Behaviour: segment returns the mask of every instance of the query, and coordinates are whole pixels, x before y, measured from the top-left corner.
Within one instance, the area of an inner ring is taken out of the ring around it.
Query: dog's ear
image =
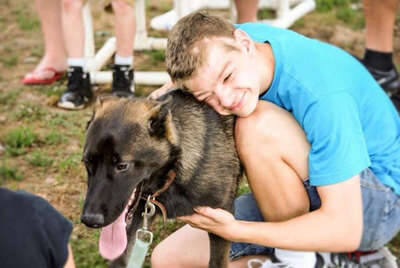
[[[85,130],[87,131],[90,125],[94,119],[95,115],[95,110],[93,110],[92,115],[88,122],[86,124],[86,129]]]
[[[109,94],[104,94],[102,95],[101,95],[96,98],[96,102],[94,108],[94,110],[95,112],[101,109],[103,109],[111,104],[112,104],[119,100],[119,98],[113,95]]]
[[[94,106],[92,115],[90,119],[87,123],[86,126],[86,130],[88,129],[90,125],[93,121],[96,115],[98,115],[100,110],[103,110],[108,106],[116,101],[118,101],[118,98],[110,94],[103,94],[105,95],[101,95],[96,98],[96,102]]]
[[[151,115],[149,119],[149,124],[148,126],[150,135],[161,138],[165,137],[171,143],[175,145],[178,143],[178,137],[176,128],[173,121],[173,116],[170,109],[168,108],[166,104],[169,100],[167,100],[154,106],[151,111]]]

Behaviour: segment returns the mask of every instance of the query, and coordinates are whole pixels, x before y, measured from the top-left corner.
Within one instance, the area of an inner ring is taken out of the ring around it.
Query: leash
[[[167,213],[165,206],[160,202],[156,200],[159,195],[167,190],[174,180],[176,176],[176,172],[174,170],[170,170],[167,175],[167,180],[163,187],[157,191],[153,194],[148,196],[146,200],[145,209],[142,214],[143,218],[143,226],[136,231],[136,236],[135,243],[128,261],[128,268],[140,268],[143,264],[150,245],[153,239],[153,234],[148,228],[148,221],[155,213],[155,206],[159,207],[162,213],[164,222],[165,224]]]

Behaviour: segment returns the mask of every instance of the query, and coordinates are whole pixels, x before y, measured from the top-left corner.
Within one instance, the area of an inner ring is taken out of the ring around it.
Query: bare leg
[[[238,16],[237,21],[237,23],[252,22],[258,21],[257,20],[258,0],[235,0],[235,4]]]
[[[366,26],[366,48],[378,51],[385,52],[392,52],[393,48],[393,34],[395,18],[398,5],[398,0],[385,0],[381,1],[371,0],[363,0],[364,7]]]
[[[117,43],[117,55],[124,57],[129,57],[133,55],[134,42],[136,30],[136,25],[133,7],[122,0],[112,0],[112,5],[115,15],[115,32]]]
[[[166,268],[172,267],[176,268],[185,267],[208,267],[209,255],[209,238],[207,232],[202,230],[193,228],[186,224],[185,226],[173,233],[159,244],[157,246],[153,251],[151,261],[153,268],[165,267]]]
[[[71,247],[69,243],[68,248],[68,256],[67,261],[64,266],[64,268],[75,268],[75,264],[74,261],[72,248]]]
[[[64,37],[69,58],[84,58],[84,28],[82,14],[83,4],[82,0],[62,0],[62,18],[64,34]]]
[[[204,268],[208,267],[209,255],[209,240],[208,233],[202,230],[193,228],[186,224],[185,226],[173,233],[159,244],[156,247],[153,251],[151,262],[151,267],[156,268],[162,267],[165,268]],[[229,264],[229,268],[247,268],[247,263],[249,259],[256,258],[262,260],[267,259],[262,256],[247,256],[234,261]]]
[[[265,219],[269,221],[279,221],[289,219],[306,213],[309,209],[309,201],[302,180],[308,178],[308,164],[307,160],[308,156],[309,146],[304,133],[291,114],[275,105],[264,101],[260,101],[255,111],[249,117],[243,118],[238,118],[236,122],[236,142],[240,158],[245,167],[248,181],[260,209]]]
[[[36,73],[27,74],[26,78],[33,76],[36,78],[41,79],[47,78],[54,74],[43,70],[50,67],[58,71],[62,71],[66,69],[66,52],[62,30],[61,13],[61,2],[58,0],[35,0],[35,6],[39,16],[43,36],[44,46],[44,54],[39,64],[35,68]]]

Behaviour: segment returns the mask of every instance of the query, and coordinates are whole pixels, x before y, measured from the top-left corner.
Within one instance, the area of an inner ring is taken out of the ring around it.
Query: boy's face
[[[233,114],[241,117],[245,117],[249,115],[255,110],[260,92],[261,79],[257,61],[254,56],[253,50],[239,43],[236,39],[228,40],[228,38],[212,38],[212,39],[201,41],[205,44],[198,45],[198,49],[206,49],[202,64],[190,79],[186,80],[184,84],[189,90],[198,100],[206,102],[220,114],[224,115]],[[237,47],[237,49],[227,48],[222,44],[227,41],[231,46]]]

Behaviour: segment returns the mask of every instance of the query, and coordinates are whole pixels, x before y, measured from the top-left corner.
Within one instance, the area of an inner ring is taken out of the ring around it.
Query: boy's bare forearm
[[[334,185],[332,189],[326,188],[331,186],[324,186],[320,192],[322,204],[326,203],[326,199],[331,199],[329,203],[335,205],[323,206],[317,210],[289,220],[280,222],[239,222],[239,231],[234,239],[240,242],[245,242],[263,245],[270,247],[307,251],[348,252],[355,251],[358,247],[360,242],[362,231],[362,207],[360,190],[352,191],[359,186],[359,176],[355,176],[347,181],[340,183],[345,185]],[[344,190],[354,193],[351,195],[347,195],[339,192]]]

